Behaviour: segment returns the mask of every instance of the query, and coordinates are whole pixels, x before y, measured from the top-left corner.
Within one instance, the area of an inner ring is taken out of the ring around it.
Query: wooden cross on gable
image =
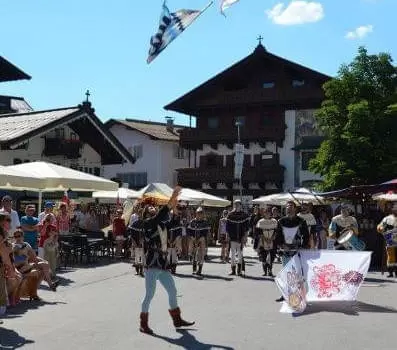
[[[264,39],[260,34],[259,37],[257,39],[259,43],[259,45],[262,45],[262,40]]]

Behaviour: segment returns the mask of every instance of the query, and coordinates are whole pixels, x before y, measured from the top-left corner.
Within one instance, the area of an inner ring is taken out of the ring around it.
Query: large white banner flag
[[[334,301],[355,301],[359,290],[367,274],[370,265],[371,257],[371,252],[353,251],[340,251],[336,250],[332,251],[324,250],[319,251],[311,250],[300,251],[302,268],[304,272],[308,287],[307,294],[307,300],[311,302]]]
[[[282,306],[281,312],[290,313],[300,313],[304,311],[306,307],[306,293],[305,280],[303,274],[302,267],[299,256],[295,255],[279,273],[276,277],[275,281],[280,291],[286,302]]]
[[[276,283],[288,305],[282,306],[282,312],[303,312],[307,303],[312,302],[343,301],[355,301],[357,297],[359,290],[367,274],[370,264],[371,256],[371,252],[354,251],[322,250],[303,250],[298,252],[280,272],[275,279]]]

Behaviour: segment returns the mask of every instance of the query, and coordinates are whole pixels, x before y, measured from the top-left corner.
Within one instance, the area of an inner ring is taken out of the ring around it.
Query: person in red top
[[[49,213],[44,216],[43,220],[39,223],[39,227],[38,225],[40,235],[38,247],[38,255],[40,258],[44,258],[44,250],[43,248],[45,240],[48,238],[47,229],[49,226],[54,225],[53,219],[55,219],[54,215],[51,213]]]
[[[60,235],[65,235],[70,233],[70,225],[71,221],[70,216],[68,212],[67,204],[63,202],[61,202],[59,208],[60,212],[57,216],[57,226],[59,234]]]
[[[116,242],[116,257],[122,257],[122,254],[121,254],[125,239],[126,227],[125,219],[123,217],[122,219],[123,210],[121,209],[117,209],[116,214],[116,215],[113,219],[113,223],[112,228],[113,238]]]

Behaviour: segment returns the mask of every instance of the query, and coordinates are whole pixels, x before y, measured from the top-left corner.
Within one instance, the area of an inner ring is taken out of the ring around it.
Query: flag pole
[[[215,1],[211,0],[200,12],[195,19],[195,20],[190,23],[189,24],[186,28],[185,26],[185,30],[187,28],[198,18],[211,6],[212,6],[214,2]]]

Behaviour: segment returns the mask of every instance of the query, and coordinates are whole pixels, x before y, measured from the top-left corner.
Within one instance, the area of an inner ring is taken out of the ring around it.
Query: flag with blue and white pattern
[[[162,14],[161,12],[159,27],[157,33],[151,37],[150,42],[149,57],[148,55],[147,63],[152,62],[168,45],[191,24],[213,3],[212,1],[202,10],[196,10],[182,9],[172,13],[169,10],[165,2],[163,3]]]

